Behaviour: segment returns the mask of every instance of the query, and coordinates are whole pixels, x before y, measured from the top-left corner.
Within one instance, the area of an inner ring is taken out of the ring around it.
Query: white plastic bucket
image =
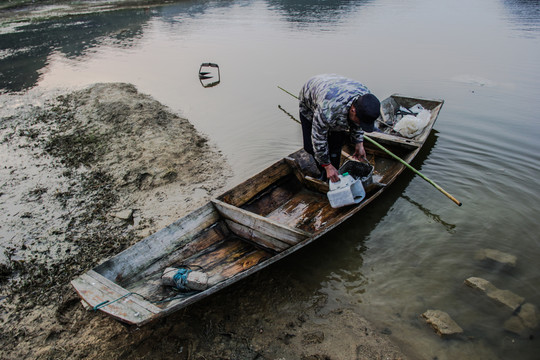
[[[363,186],[361,180],[353,178],[351,175],[343,174],[344,175],[339,175],[340,179],[338,182],[329,181],[329,186],[330,190],[327,194],[330,204],[333,208],[337,208],[360,203],[365,197],[365,191]]]

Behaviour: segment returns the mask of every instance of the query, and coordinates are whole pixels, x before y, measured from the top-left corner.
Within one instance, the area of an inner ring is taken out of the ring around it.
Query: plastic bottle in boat
[[[365,198],[365,191],[360,179],[356,179],[347,173],[339,175],[340,180],[336,182],[329,181],[329,188],[330,190],[327,194],[330,204],[333,208],[337,208],[360,203]]]

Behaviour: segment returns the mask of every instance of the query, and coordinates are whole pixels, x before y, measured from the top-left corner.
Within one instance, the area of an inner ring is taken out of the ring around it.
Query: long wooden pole
[[[411,170],[416,174],[429,183],[446,196],[459,206],[463,204],[433,181],[428,178],[405,161],[377,142],[368,136],[364,134],[364,138],[377,147],[392,157],[397,160]],[[282,88],[279,85],[278,88],[290,95],[294,97],[298,100],[297,96]]]
[[[415,173],[425,180],[450,199],[459,206],[463,204],[433,181],[428,178],[405,161],[396,155],[391,152],[387,149],[374,140],[364,134],[364,138],[400,162]]]

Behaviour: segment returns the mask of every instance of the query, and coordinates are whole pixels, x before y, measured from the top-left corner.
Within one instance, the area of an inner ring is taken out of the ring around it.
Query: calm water
[[[502,330],[508,315],[462,285],[469,276],[485,277],[500,288],[510,290],[540,307],[540,241],[537,206],[540,202],[540,112],[537,103],[540,98],[540,1],[390,0],[331,0],[323,1],[247,0],[243,1],[189,1],[161,8],[115,12],[24,24],[0,35],[0,88],[5,92],[82,86],[97,82],[130,82],[189,119],[226,154],[234,170],[233,182],[238,182],[300,147],[301,141],[300,127],[277,107],[297,115],[296,100],[278,89],[277,85],[296,93],[307,78],[318,73],[336,72],[362,81],[381,99],[395,93],[446,100],[427,145],[414,165],[464,203],[458,207],[418,177],[409,173],[364,212],[311,247],[285,261],[284,267],[311,292],[328,295],[327,311],[348,305],[381,327],[387,327],[409,353],[421,359],[538,359],[540,350],[538,329],[533,340],[516,338]],[[467,340],[440,341],[418,316],[429,308],[445,310],[466,330]],[[481,248],[493,248],[518,256],[518,266],[509,274],[478,265],[473,256]],[[202,62],[213,62],[220,65],[221,83],[211,88],[203,88],[197,75]],[[272,268],[263,276],[274,276]]]

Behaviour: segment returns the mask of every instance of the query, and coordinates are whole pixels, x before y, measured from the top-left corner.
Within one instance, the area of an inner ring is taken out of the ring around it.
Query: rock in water
[[[422,317],[426,319],[426,321],[436,332],[440,337],[455,335],[463,333],[463,329],[445,312],[440,310],[428,310],[422,314]]]
[[[524,303],[526,304],[522,305],[519,311],[518,316],[523,322],[523,323],[526,327],[530,329],[534,329],[538,327],[538,312],[536,306],[530,303]]]
[[[509,332],[516,334],[522,337],[526,337],[530,336],[530,331],[536,329],[538,326],[538,322],[537,309],[535,305],[529,303],[525,303],[525,304],[521,306],[518,313],[511,316],[504,324],[504,329]]]
[[[475,258],[480,261],[493,264],[498,265],[506,269],[516,268],[517,258],[516,256],[493,249],[483,249],[476,252]]]
[[[515,316],[511,316],[504,324],[504,329],[509,332],[513,333],[520,336],[525,337],[527,333],[527,330],[522,321],[519,317]]]
[[[472,288],[480,290],[484,293],[490,298],[500,304],[507,306],[512,312],[518,309],[524,301],[524,298],[515,294],[508,290],[502,290],[497,288],[487,280],[480,278],[475,277],[471,277],[466,279],[464,283]]]

